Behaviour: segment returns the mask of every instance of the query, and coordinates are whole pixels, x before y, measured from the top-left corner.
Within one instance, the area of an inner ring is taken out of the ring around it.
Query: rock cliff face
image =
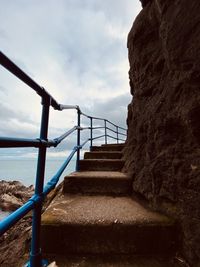
[[[126,165],[124,170],[131,173],[133,178],[133,190],[147,199],[152,206],[175,217],[180,222],[182,234],[181,250],[184,255],[193,265],[200,261],[200,0],[191,1],[185,0],[141,0],[143,9],[136,19],[128,37],[128,44],[130,67],[130,83],[133,99],[128,108],[128,137],[125,152]]]

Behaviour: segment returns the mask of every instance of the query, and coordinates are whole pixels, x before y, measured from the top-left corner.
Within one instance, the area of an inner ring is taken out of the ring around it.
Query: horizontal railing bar
[[[117,126],[118,128],[126,132],[127,132],[127,129],[119,126]]]
[[[104,135],[103,135],[96,137],[92,138],[92,140],[98,139],[106,136]]]
[[[92,130],[100,129],[104,129],[106,127],[100,126],[98,127],[92,127]],[[91,127],[80,127],[80,130],[91,130]]]
[[[105,128],[105,127],[101,126],[103,127],[94,127],[92,128],[94,130],[99,129],[105,129]],[[107,129],[113,132],[117,133],[118,132],[117,131],[108,127],[106,127],[106,128]],[[81,131],[83,129],[91,129],[91,128],[92,127],[81,127]],[[118,134],[122,135],[127,136],[126,134],[119,132],[118,133]]]
[[[102,126],[98,126],[96,127],[92,127],[92,130],[102,129],[106,128]],[[91,131],[91,127],[81,127],[81,130],[90,129]]]
[[[78,148],[77,146],[75,147],[74,147],[72,151],[68,157],[57,172],[53,177],[46,185],[44,188],[43,195],[46,196],[50,191],[54,189],[59,180],[60,177],[70,162],[76,152],[77,152]]]
[[[103,118],[90,116],[93,118],[91,119],[98,120],[104,120],[102,121],[106,120]]]
[[[102,120],[107,122],[114,126],[119,128],[120,129],[125,130],[123,131],[127,131],[128,130],[124,128],[115,124],[108,120],[103,118],[96,117],[90,116],[81,112],[82,115],[90,119],[91,118],[95,120],[95,119],[98,120]],[[103,126],[102,128],[104,128]]]
[[[115,133],[116,133],[118,132],[108,127],[105,128]]]
[[[57,145],[57,143],[53,140],[42,140],[38,138],[39,139],[32,139],[20,138],[4,137],[0,137],[0,148],[5,148],[5,147],[9,148],[20,147],[40,147],[44,146],[49,147],[56,147]]]
[[[105,128],[115,133],[117,133],[124,136],[128,136],[126,134],[118,132],[108,127]]]
[[[30,211],[32,210],[36,203],[37,203],[40,201],[42,201],[42,197],[41,197],[34,195],[25,203],[25,204],[16,210],[5,218],[0,222],[0,235],[1,235],[7,231],[9,229],[22,218]]]
[[[25,147],[37,147],[37,148],[42,146],[51,147],[55,147],[68,136],[77,130],[77,126],[75,126],[64,134],[59,137],[54,139],[55,140],[50,140],[32,139],[18,138],[14,138],[0,137],[0,148],[4,148]],[[90,127],[84,127],[86,128],[81,127],[81,130],[88,129],[90,129]],[[102,129],[105,127],[95,127],[92,129]],[[109,130],[116,133],[117,132],[108,127],[106,128],[109,129]],[[121,135],[126,136],[126,135],[122,133],[118,133]]]
[[[118,132],[119,135],[128,136],[126,134]]]
[[[124,128],[115,124],[110,121],[106,119],[97,117],[89,116],[83,113],[80,113],[83,115],[89,118],[95,119],[98,120],[103,120],[111,124],[116,127],[118,127],[118,128],[123,130],[126,131],[128,130]]]
[[[80,109],[78,105],[64,105],[60,104],[60,110],[71,109],[81,110]]]
[[[104,129],[106,127],[100,126],[99,127],[95,127],[91,128],[94,130],[99,129]]]
[[[108,120],[106,120],[107,122],[114,126],[119,128],[120,129],[125,130],[123,131],[127,131],[128,130],[124,128],[115,124]]]
[[[87,139],[87,140],[83,142],[80,146],[81,148],[85,146],[86,143],[90,141],[90,139]]]
[[[89,130],[92,128],[90,127],[80,127],[80,130]],[[93,127],[92,130],[105,129],[105,128],[106,127]],[[108,127],[107,126],[106,129],[107,129],[115,133],[117,133],[117,131],[114,130]],[[118,132],[118,134],[121,135],[126,136],[128,135]]]
[[[86,114],[81,111],[81,115],[82,115],[90,119],[91,117],[92,119],[92,117]]]
[[[68,131],[59,137],[54,139],[54,143],[55,141],[57,145],[58,144],[71,134],[75,131],[76,131],[78,127],[76,126],[75,126]]]
[[[107,122],[116,127],[117,127],[117,125],[108,120],[106,120]]]
[[[82,112],[81,111],[81,115],[82,115],[90,119],[90,118],[98,120],[104,120],[106,119],[102,118],[90,116]]]
[[[44,88],[39,85],[23,71],[7,57],[0,51],[0,64],[9,71],[30,87],[35,91],[42,97],[50,97],[51,101],[51,106],[55,108],[54,109],[60,110],[60,106],[57,102]]]
[[[92,128],[90,127],[80,127],[80,130],[90,130]]]
[[[116,140],[118,139],[119,141],[119,138],[112,136],[108,134],[107,136],[110,138],[112,138]]]
[[[126,140],[114,137],[113,136],[107,135],[107,136],[116,140],[125,141],[126,141]]]
[[[90,116],[82,112],[81,113],[82,115],[88,118],[90,118],[98,120],[102,120],[107,122],[111,124],[116,127],[118,127],[118,128],[123,130],[126,131],[128,130],[124,128],[115,124],[108,120],[103,118]]]
[[[94,117],[86,114],[82,112],[79,106],[75,105],[60,105],[60,108],[61,110],[66,109],[75,109],[80,110],[81,114],[82,115],[90,119],[93,118],[91,119],[97,120],[101,120],[105,121],[105,120],[112,125],[119,128],[120,129],[125,130],[123,131],[127,131],[128,130],[124,128],[115,124],[108,120],[103,118],[98,117]],[[102,128],[104,128],[103,126]],[[93,129],[95,129],[94,127]]]

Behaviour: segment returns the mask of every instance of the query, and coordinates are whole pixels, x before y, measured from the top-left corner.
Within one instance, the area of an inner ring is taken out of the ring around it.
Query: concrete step
[[[179,267],[181,266],[176,263],[175,263],[173,259],[173,255],[171,256],[152,256],[148,255],[144,256],[122,255],[99,255],[101,256],[95,255],[96,256],[88,255],[67,255],[67,256],[51,254],[48,254],[43,256],[51,262],[56,261],[57,265],[60,267],[116,267]]]
[[[122,155],[122,153],[118,151],[113,152],[111,151],[96,151],[92,152],[85,152],[84,157],[84,159],[121,159]]]
[[[117,145],[107,145],[97,146],[93,146],[91,147],[91,151],[122,151],[124,147],[124,143],[123,145],[119,144],[115,144]]]
[[[82,171],[119,171],[123,168],[124,164],[124,161],[120,159],[85,159],[79,161],[79,170]]]
[[[110,146],[108,147],[112,146],[110,147],[116,146],[124,148],[125,147],[125,143],[113,143],[111,144],[103,144],[100,146]]]
[[[65,193],[69,193],[73,194],[77,193],[81,194],[114,195],[130,195],[132,191],[132,180],[125,174],[120,172],[116,172],[108,171],[110,172],[103,171],[99,172],[99,171],[95,172],[95,171],[83,171],[79,172],[75,172],[65,177],[64,181],[63,192]]]
[[[145,254],[149,255],[162,253],[167,254],[175,250],[176,242],[176,228],[173,221],[166,217],[157,213],[150,211],[129,197],[92,196],[66,195],[59,194],[54,200],[51,205],[42,216],[41,240],[43,253],[68,254],[107,254],[111,253],[115,254]]]

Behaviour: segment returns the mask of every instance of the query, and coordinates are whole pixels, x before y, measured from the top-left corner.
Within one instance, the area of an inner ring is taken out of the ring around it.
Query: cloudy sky
[[[1,5],[0,14],[0,42],[2,51],[39,84],[52,94],[59,103],[66,104],[78,104],[82,111],[90,115],[105,117],[117,124],[126,125],[127,106],[131,99],[129,91],[128,76],[129,66],[126,47],[127,35],[137,14],[141,8],[139,0],[42,0],[0,0]],[[40,114],[41,108],[39,96],[20,81],[0,66],[0,136],[33,137],[38,137],[39,133]],[[75,113],[68,111],[51,111],[50,118],[50,128],[49,135],[54,138],[72,126],[75,122]],[[20,155],[31,154],[31,150],[17,150]],[[2,150],[1,155],[8,155],[7,150]],[[8,150],[12,154],[17,154],[16,150]]]

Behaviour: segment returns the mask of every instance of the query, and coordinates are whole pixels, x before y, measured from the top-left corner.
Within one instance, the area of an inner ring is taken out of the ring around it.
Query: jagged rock
[[[31,236],[31,232],[32,214],[31,212],[26,215],[21,220],[5,233],[0,237],[0,267],[19,267],[24,266],[25,262],[29,259],[30,244]],[[23,202],[27,199],[32,196],[33,192],[33,186],[26,187],[17,181],[12,181],[8,182],[4,181],[0,181],[0,194],[6,195],[8,196],[10,191],[12,201],[16,198],[19,201]],[[53,190],[50,193],[44,201],[43,212],[62,188],[62,182]],[[9,196],[4,203],[8,203],[10,196]],[[0,200],[0,205],[2,204]],[[10,205],[9,210],[10,210],[11,206]]]
[[[13,211],[18,208],[28,200],[33,194],[34,193],[34,189],[32,185],[28,187],[24,186],[23,184],[18,181],[6,181],[2,180],[1,182],[0,180],[0,209],[1,209],[5,211]]]
[[[134,180],[133,185],[133,190],[146,198],[156,208],[173,215],[180,223],[183,236],[181,252],[193,265],[200,261],[200,148],[200,92],[199,88],[200,76],[200,0],[188,1],[189,0],[175,1],[151,0],[137,17],[129,34],[128,41],[130,68],[130,83],[133,100],[128,109],[128,138],[125,153],[126,164],[125,170],[131,173]],[[144,6],[147,1],[142,1]]]
[[[16,198],[14,195],[6,194],[2,194],[4,195],[0,195],[0,197],[1,209],[5,211],[13,211],[20,207],[23,203],[20,199]]]

